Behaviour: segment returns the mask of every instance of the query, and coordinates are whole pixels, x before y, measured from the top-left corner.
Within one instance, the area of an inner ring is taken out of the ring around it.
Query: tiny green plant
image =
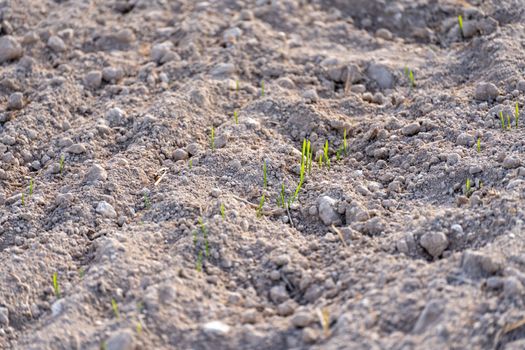
[[[100,346],[100,350],[106,350],[108,349],[107,342],[105,341],[101,341]]]
[[[264,80],[261,80],[261,96],[264,97],[265,95],[265,84]]]
[[[328,153],[329,151],[329,145],[328,140],[326,140],[325,145],[323,150],[324,158],[326,164],[329,170],[330,166],[330,161]]]
[[[312,165],[313,151],[310,140],[308,140],[307,145],[307,169],[309,174],[311,174]]]
[[[213,126],[212,126],[211,130],[210,141],[210,146],[213,152],[215,149],[215,130]]]
[[[347,155],[348,146],[347,139],[347,131],[345,127],[343,135],[343,146],[344,154]]]
[[[202,272],[203,258],[203,256],[202,251],[199,251],[197,259],[196,268],[197,272]]]
[[[193,159],[191,158],[188,163],[189,168],[191,169],[193,164]]]
[[[481,153],[481,139],[482,138],[478,137],[476,146],[478,154],[480,151]]]
[[[64,174],[63,173],[65,160],[65,156],[62,154],[60,158],[59,165],[60,175]]]
[[[29,196],[32,196],[34,188],[34,182],[33,178],[30,179],[29,188]]]
[[[81,268],[78,270],[79,276],[81,279],[84,278],[85,274],[85,270],[82,268]]]
[[[266,159],[263,163],[263,188],[267,188],[267,166]]]
[[[58,281],[58,274],[59,273],[55,272],[52,277],[53,287],[55,296],[58,300],[61,296],[60,289]]]
[[[240,89],[240,84],[238,79],[236,79],[235,86],[236,92],[238,93]]]
[[[502,129],[505,129],[505,120],[503,116],[503,112],[501,110],[499,113],[501,124]]]
[[[234,118],[235,124],[238,125],[238,112],[236,109],[233,114]]]
[[[144,201],[144,205],[146,209],[150,209],[151,207],[151,203],[149,197],[147,193],[144,193],[143,198]]]
[[[416,86],[415,81],[414,74],[412,70],[409,70],[409,76],[410,86],[413,88],[417,87]]]
[[[260,200],[259,205],[256,212],[257,213],[257,217],[261,217],[263,213],[263,208],[265,201],[265,195],[263,194]]]
[[[25,198],[23,191],[21,194],[21,205],[24,206],[25,206],[25,200],[24,196]]]
[[[514,113],[516,121],[516,130],[518,127],[518,122],[520,118],[520,105],[519,107],[518,102],[516,102],[516,107],[514,111]]]
[[[466,188],[466,195],[469,196],[470,196],[472,190],[471,186],[471,182],[470,178],[467,178],[466,181],[465,190]]]
[[[460,30],[460,33],[462,37],[464,36],[463,31],[463,19],[461,15],[459,15],[458,18],[458,22]]]
[[[111,303],[112,309],[114,314],[117,319],[120,319],[120,313],[119,315],[118,305],[115,299],[113,298],[112,297]]]
[[[225,207],[223,203],[221,203],[220,208],[220,212],[221,216],[223,219],[224,221],[225,217]]]
[[[136,327],[136,331],[138,335],[141,335],[142,334],[143,326],[142,328],[142,323],[139,321],[138,320]]]
[[[322,159],[323,161],[323,156],[324,155],[320,154],[318,160],[318,165],[319,169],[321,169],[323,164]]]
[[[507,115],[507,128],[510,129],[511,129],[511,119],[510,115]]]

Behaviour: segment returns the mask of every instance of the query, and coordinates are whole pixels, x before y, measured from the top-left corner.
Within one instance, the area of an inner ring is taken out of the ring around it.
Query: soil
[[[520,116],[525,108],[524,7],[520,0],[212,0],[205,2],[186,0],[0,0],[0,349],[525,349],[525,232],[523,227],[525,191],[524,141]],[[309,140],[312,157],[301,174],[303,140]]]

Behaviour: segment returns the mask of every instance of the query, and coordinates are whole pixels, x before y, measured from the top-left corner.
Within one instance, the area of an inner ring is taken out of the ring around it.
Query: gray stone
[[[500,93],[497,87],[492,83],[481,82],[477,84],[475,91],[475,97],[477,100],[484,101],[490,101],[495,99]]]
[[[10,110],[19,110],[23,108],[24,103],[23,98],[23,94],[20,92],[16,92],[12,94],[11,94],[8,99],[8,103],[7,108]]]
[[[315,89],[309,89],[303,92],[303,98],[307,101],[311,103],[317,102],[319,99],[318,95]]]
[[[415,325],[414,324],[413,332],[419,334],[423,333],[429,327],[437,323],[441,317],[445,308],[445,303],[441,300],[430,300],[425,307],[421,313]]]
[[[456,140],[456,144],[466,146],[470,146],[474,145],[475,141],[475,138],[471,135],[467,133],[462,133],[460,134],[459,134]]]
[[[502,268],[502,263],[488,256],[479,252],[475,252],[470,250],[467,250],[463,252],[461,263],[461,267],[464,274],[470,278],[475,279],[483,278],[491,276],[499,272]]]
[[[338,224],[342,223],[340,215],[337,211],[337,205],[336,207],[337,201],[329,196],[322,196],[317,200],[319,216],[322,221],[326,225]]]
[[[309,325],[314,321],[314,319],[310,313],[306,311],[300,311],[295,314],[294,314],[290,320],[291,323],[294,327],[301,328],[307,327]]]
[[[280,285],[276,285],[278,286],[273,286],[270,290],[270,298],[274,303],[279,304],[283,303],[284,302],[289,299],[289,295],[284,286]]]
[[[115,83],[121,80],[124,76],[124,72],[121,68],[117,67],[118,68],[112,67],[107,67],[102,70],[102,76],[103,80],[108,82]]]
[[[230,63],[220,63],[214,67],[211,71],[210,74],[215,77],[224,77],[233,75],[235,72],[235,68],[234,64]]]
[[[123,125],[126,119],[126,115],[124,111],[117,107],[116,107],[109,109],[106,113],[105,117],[108,122],[109,122],[111,126],[116,126]]]
[[[203,325],[203,329],[205,333],[219,335],[225,335],[229,333],[231,329],[231,327],[223,322],[219,321],[212,321]]]
[[[420,245],[434,258],[439,257],[448,246],[448,241],[447,237],[444,233],[440,232],[427,232],[421,237],[420,241]]]
[[[23,51],[21,46],[13,36],[7,35],[0,37],[0,64],[5,62],[14,60],[18,59],[23,56]]]
[[[9,326],[9,310],[5,307],[0,307],[0,326]]]
[[[84,178],[84,182],[85,182],[89,184],[93,184],[101,181],[105,181],[107,178],[107,173],[105,169],[101,166],[97,164],[94,164],[87,173]]]
[[[458,163],[460,159],[460,155],[456,153],[451,153],[447,155],[447,164],[449,165],[453,165]]]
[[[282,303],[277,306],[277,314],[283,317],[289,316],[293,314],[297,306],[296,302],[292,300],[286,300],[288,301]]]
[[[392,34],[389,30],[384,28],[381,28],[377,30],[375,35],[380,38],[384,39],[385,40],[391,40],[393,39],[393,35]]]
[[[186,148],[187,152],[192,156],[199,154],[202,151],[202,147],[197,143],[190,143]]]
[[[188,159],[188,152],[183,149],[176,149],[172,154],[172,159],[175,161],[184,160]]]
[[[109,218],[116,218],[117,214],[113,206],[105,201],[102,201],[98,203],[96,210],[96,212],[104,217]]]
[[[151,59],[157,63],[161,63],[166,62],[164,58],[166,56],[170,53],[173,47],[173,43],[166,41],[167,42],[160,43],[153,45],[153,46],[150,53]]]
[[[223,38],[224,42],[229,43],[233,43],[237,41],[243,33],[241,29],[237,27],[235,27],[226,30],[223,35]]]
[[[85,153],[86,152],[86,148],[85,145],[81,144],[72,144],[67,150],[68,153],[77,154]]]
[[[102,72],[94,70],[89,72],[85,75],[83,80],[85,86],[91,89],[95,89],[100,87],[102,83]]]
[[[107,342],[107,350],[134,350],[134,344],[133,335],[131,331],[127,330],[122,330],[111,334]]]
[[[519,80],[516,87],[519,91],[524,92],[525,92],[525,79],[520,79],[522,80]]]
[[[506,156],[504,160],[503,161],[503,167],[506,169],[513,169],[517,168],[521,166],[521,162],[519,158],[514,156]]]
[[[363,233],[364,233],[368,235],[373,236],[381,234],[385,229],[385,225],[382,219],[381,218],[376,216],[366,221],[363,228]]]
[[[372,63],[368,68],[366,73],[369,78],[377,83],[378,86],[382,89],[389,89],[393,88],[394,84],[394,76],[386,66],[380,64]]]
[[[50,36],[47,42],[47,46],[52,50],[57,53],[64,52],[67,48],[65,43],[64,42],[60,37],[53,35],[54,36]]]
[[[401,133],[405,136],[412,136],[418,134],[420,131],[420,126],[418,122],[414,122],[407,125],[402,128]]]
[[[525,293],[524,287],[523,286],[519,279],[513,276],[508,276],[510,277],[505,278],[503,282],[503,294],[505,298],[512,300],[522,300],[523,296]]]
[[[479,25],[478,21],[474,20],[464,20],[463,23],[463,28],[462,33],[463,37],[468,39],[471,38],[478,33],[479,33]]]

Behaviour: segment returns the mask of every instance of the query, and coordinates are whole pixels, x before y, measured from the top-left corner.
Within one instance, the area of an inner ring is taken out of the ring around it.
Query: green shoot
[[[336,157],[337,161],[341,160],[341,155],[343,152],[343,147],[339,148],[336,152]]]
[[[281,191],[279,197],[279,203],[282,207],[283,209],[285,206],[285,187],[284,182],[281,187]]]
[[[263,188],[267,188],[267,168],[266,159],[263,164]]]
[[[412,70],[409,70],[409,77],[410,85],[413,89],[414,88],[416,87],[414,75]]]
[[[25,206],[25,201],[24,194],[22,191],[21,196],[21,205],[24,206]]]
[[[112,309],[114,314],[117,319],[120,319],[120,313],[119,315],[118,305],[116,301],[112,297],[111,303]]]
[[[203,258],[202,251],[199,251],[197,260],[196,269],[198,272],[202,272]]]
[[[190,169],[192,168],[193,162],[193,158],[190,159],[188,164]]]
[[[514,114],[516,121],[516,130],[518,127],[518,122],[520,118],[520,108],[518,104],[518,102],[516,102],[516,111],[515,109]]]
[[[511,129],[511,119],[510,115],[507,115],[507,128],[510,129]]]
[[[406,66],[405,65],[404,72],[405,76],[407,76],[408,78],[409,74],[409,68]]]
[[[238,93],[240,89],[240,84],[238,79],[236,79],[235,86],[236,92]]]
[[[263,209],[264,204],[265,200],[265,195],[263,194],[260,200],[259,207],[258,205],[257,212],[257,217],[261,217],[263,213],[262,209]]]
[[[330,167],[330,161],[328,153],[329,149],[329,145],[328,140],[326,140],[325,145],[323,150],[325,161],[329,170]]]
[[[60,289],[58,281],[58,274],[59,273],[55,272],[52,277],[54,293],[56,298],[59,299],[61,296]]]
[[[480,151],[481,153],[481,139],[482,138],[478,137],[477,142],[477,146],[476,146],[478,154]]]
[[[472,188],[471,187],[471,182],[470,178],[467,178],[466,183],[466,195],[469,196],[470,196]]]
[[[61,175],[63,174],[64,167],[65,157],[62,153],[59,163],[60,176]]]
[[[142,324],[139,320],[136,326],[136,331],[139,336],[142,334],[142,328],[143,330]]]
[[[211,130],[210,141],[210,146],[213,152],[215,149],[215,130],[213,126],[212,126]]]
[[[463,20],[461,15],[459,15],[458,18],[458,22],[462,38],[464,36],[463,31]]]
[[[80,279],[81,278],[82,279],[85,275],[85,270],[82,268],[81,267],[78,271]]]
[[[223,203],[221,203],[220,208],[220,212],[221,216],[223,219],[224,221],[225,217],[225,207]]]
[[[343,150],[345,155],[347,155],[348,146],[347,141],[347,131],[345,127],[343,137]]]
[[[318,160],[318,165],[319,169],[322,169],[322,163],[323,165],[322,161],[323,157],[320,153]]]
[[[144,205],[146,209],[150,209],[151,205],[151,203],[149,197],[147,193],[144,193],[143,197],[144,201]]]
[[[264,97],[265,95],[265,83],[263,79],[261,82],[261,96]]]
[[[313,149],[311,148],[311,144],[310,140],[308,140],[307,147],[307,163],[308,173],[311,174],[312,165]]]
[[[233,114],[234,118],[235,124],[238,125],[238,112],[236,109]]]
[[[29,195],[30,197],[33,193],[34,187],[34,181],[31,177],[29,185]]]
[[[502,129],[505,129],[505,122],[502,111],[501,110],[499,114],[501,123]]]
[[[107,342],[105,341],[101,341],[100,346],[100,350],[107,350]]]

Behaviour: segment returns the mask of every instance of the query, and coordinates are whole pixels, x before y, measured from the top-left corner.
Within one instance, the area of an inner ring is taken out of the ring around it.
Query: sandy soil
[[[525,108],[524,52],[525,7],[521,0],[209,0],[0,0],[0,349],[10,349],[525,349],[525,233],[523,229],[525,189],[524,141],[520,116]],[[305,139],[311,151],[302,156]]]

